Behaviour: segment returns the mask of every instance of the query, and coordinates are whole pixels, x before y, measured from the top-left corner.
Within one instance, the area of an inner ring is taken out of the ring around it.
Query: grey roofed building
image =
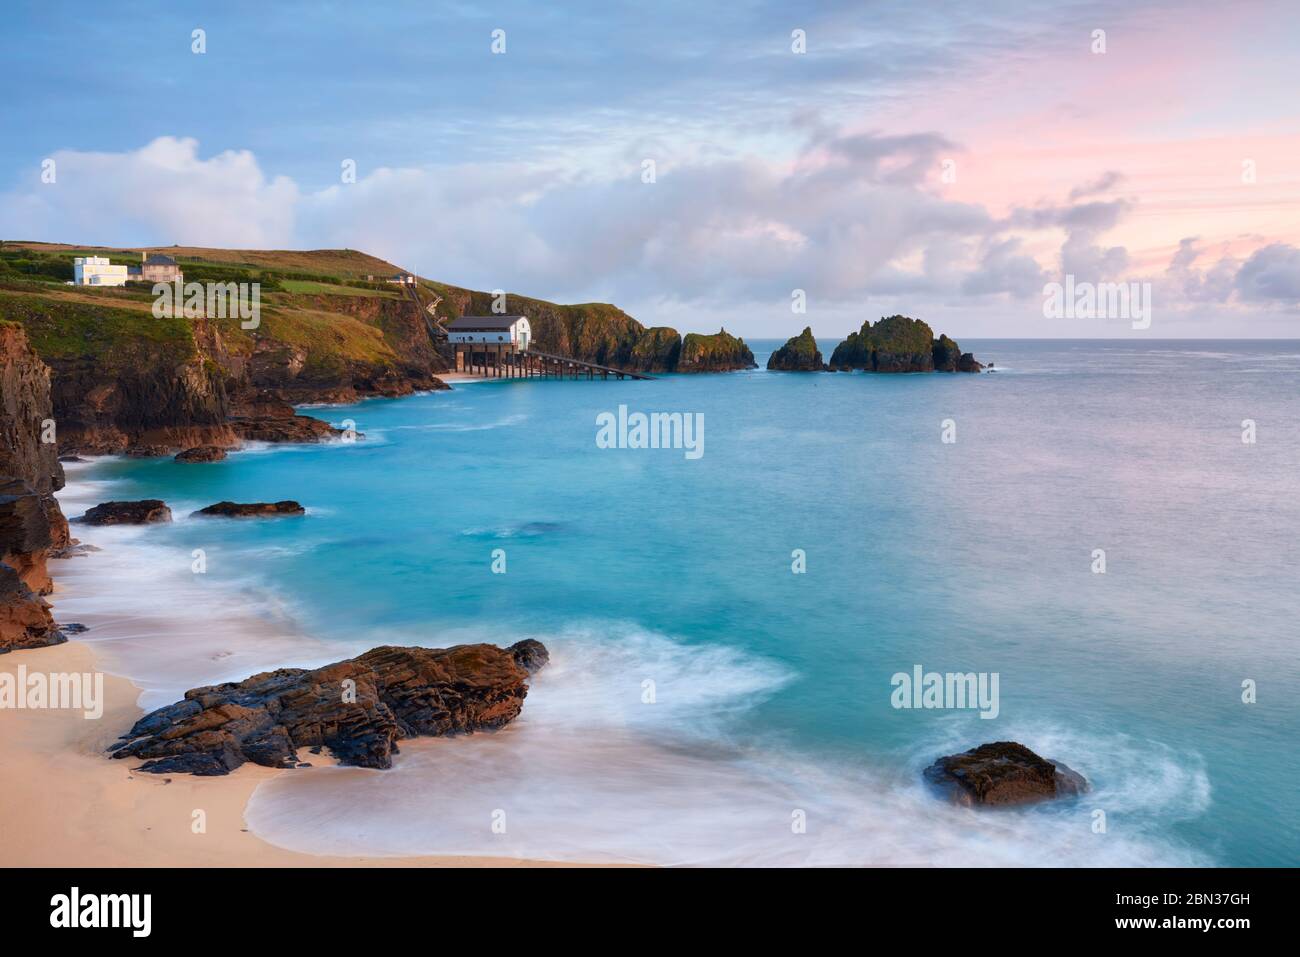
[[[457,318],[445,327],[450,332],[478,332],[501,331],[509,330],[516,322],[527,317],[519,315],[492,315],[488,316],[462,316]]]
[[[176,265],[175,259],[169,256],[161,254],[149,254],[143,262],[147,265],[172,266]]]

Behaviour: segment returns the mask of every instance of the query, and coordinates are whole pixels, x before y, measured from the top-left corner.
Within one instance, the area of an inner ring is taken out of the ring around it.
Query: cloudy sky
[[[927,3],[891,0],[851,3],[310,3],[62,4],[7,4],[0,47],[7,78],[0,149],[0,237],[121,246],[184,244],[255,248],[356,247],[443,281],[558,300],[616,302],[647,324],[786,337],[809,323],[820,336],[839,336],[868,319],[903,311],[959,336],[1300,337],[1300,5],[1293,2]],[[1074,281],[1151,283],[1152,327],[1139,332],[1125,319],[1045,319],[1043,286],[1069,275]],[[804,290],[807,314],[792,312],[793,291]]]

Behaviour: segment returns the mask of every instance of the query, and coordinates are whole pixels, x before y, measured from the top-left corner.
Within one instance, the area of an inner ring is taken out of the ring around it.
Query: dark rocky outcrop
[[[15,569],[0,562],[0,653],[61,643],[66,640],[55,624],[48,604],[25,584]]]
[[[752,352],[742,339],[731,335],[723,329],[715,335],[689,334],[684,337],[676,371],[681,373],[718,372],[757,368]]]
[[[0,478],[0,561],[12,567],[26,585],[38,594],[49,594],[53,588],[46,564],[49,558],[59,557],[70,544],[66,520],[52,496],[39,494],[22,478]]]
[[[56,442],[44,440],[58,436],[47,434],[46,423],[54,423],[54,412],[50,389],[51,372],[31,347],[24,329],[15,323],[0,320],[0,475],[21,478],[38,494],[48,495],[64,487],[64,475]]]
[[[993,742],[959,754],[941,757],[925,771],[925,778],[955,802],[970,806],[997,806],[1016,805],[1081,794],[1088,789],[1087,780],[1062,763],[1041,757],[1025,746],[1014,742]]]
[[[539,667],[547,655],[541,644],[530,640],[505,649],[483,643],[442,649],[380,646],[358,657],[316,669],[282,669],[255,675],[241,682],[197,688],[187,692],[183,700],[142,717],[111,751],[114,758],[144,760],[141,770],[157,773],[227,774],[247,761],[274,768],[295,768],[297,748],[328,748],[341,764],[388,769],[401,739],[498,729],[519,715],[528,690],[526,662]]]
[[[800,335],[791,338],[779,349],[770,356],[766,368],[775,371],[824,371],[827,367],[818,348],[810,327],[806,327]]]
[[[112,501],[100,504],[89,509],[78,521],[89,525],[102,526],[129,524],[133,525],[171,522],[172,518],[171,509],[161,500],[151,499],[134,501]]]
[[[508,648],[517,664],[530,674],[534,673],[549,663],[549,652],[541,642],[535,639],[523,639]]]
[[[299,414],[287,403],[277,400],[264,393],[239,402],[231,411],[230,425],[241,440],[277,443],[307,443],[325,441],[342,435],[343,431],[320,419]]]
[[[239,503],[223,501],[199,510],[192,514],[200,516],[242,518],[255,517],[298,516],[305,514],[305,508],[296,501],[284,500],[274,503]]]
[[[175,461],[185,463],[205,463],[223,460],[228,456],[226,450],[217,446],[208,445],[189,448],[175,455]]]
[[[961,357],[960,349],[956,342],[945,334],[941,334],[934,342],[932,347],[933,367],[935,371],[948,372],[958,372],[958,364]]]
[[[0,652],[53,644],[63,640],[55,627],[47,604],[39,596],[53,591],[46,561],[67,552],[75,543],[53,493],[64,486],[64,474],[54,439],[54,421],[50,390],[50,372],[29,345],[25,331],[13,322],[0,321]]]
[[[828,366],[833,371],[859,370],[884,373],[946,371],[979,371],[980,367],[969,353],[962,354],[956,342],[945,335],[936,338],[926,322],[899,315],[883,318],[873,325],[870,321],[864,322],[860,330],[851,334],[835,348]]]

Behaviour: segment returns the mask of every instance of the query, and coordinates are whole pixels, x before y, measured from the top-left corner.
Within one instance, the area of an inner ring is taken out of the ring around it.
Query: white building
[[[511,347],[520,352],[528,351],[531,332],[528,319],[523,316],[462,316],[454,320],[447,326],[449,341],[455,345],[465,344],[495,346],[499,345]]]
[[[74,285],[109,286],[124,286],[128,277],[128,267],[124,265],[112,265],[107,257],[88,256],[74,258]]]
[[[452,321],[447,327],[448,341],[454,348],[457,372],[479,367],[488,375],[514,375],[520,368],[518,354],[528,352],[530,345],[531,331],[528,319],[523,316],[462,316]]]

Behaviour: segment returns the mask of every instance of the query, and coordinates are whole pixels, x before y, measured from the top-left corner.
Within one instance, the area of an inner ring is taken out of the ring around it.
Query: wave
[[[558,632],[509,632],[483,625],[438,630],[440,644],[539,638],[552,652],[552,663],[535,677],[522,716],[501,732],[404,742],[394,768],[386,772],[332,766],[282,773],[258,786],[244,814],[250,830],[271,844],[311,854],[383,856],[476,855],[582,862],[621,862],[669,865],[1183,866],[1211,864],[1210,857],[1171,838],[1168,824],[1205,815],[1213,799],[1203,759],[1136,736],[1026,721],[999,724],[998,736],[1014,738],[1087,774],[1095,789],[1078,801],[988,813],[956,807],[934,798],[919,773],[935,756],[970,747],[969,724],[944,720],[899,753],[857,761],[751,731],[753,712],[799,677],[792,667],[733,645],[689,642],[621,621],[575,622]],[[212,549],[208,561],[245,563],[249,573],[233,579],[193,574],[190,551],[168,542],[167,529],[78,527],[74,533],[104,551],[55,563],[57,620],[83,622],[106,668],[136,681],[146,710],[178,700],[186,689],[285,666],[311,667],[355,654],[378,642],[361,633],[346,642],[319,640],[298,628],[299,610],[285,594],[256,574],[255,548]],[[71,515],[111,496],[115,481],[86,480],[78,463],[59,498]],[[419,634],[382,634],[385,643],[427,643],[428,629]],[[1093,830],[1096,810],[1106,812],[1107,832]],[[537,522],[505,527],[516,536]]]
[[[249,559],[255,551],[215,544],[204,549],[207,566],[223,565],[221,577],[194,571],[196,558],[191,547],[170,543],[168,526],[90,526],[72,525],[74,537],[101,550],[51,563],[56,589],[50,599],[57,622],[79,621],[90,629],[79,638],[93,644],[104,669],[131,679],[142,691],[137,704],[147,710],[178,701],[189,688],[229,680],[239,680],[260,671],[289,666],[315,666],[344,657],[338,644],[314,639],[298,627],[299,609],[283,592],[266,582]],[[76,516],[92,505],[113,497],[115,481],[84,481],[73,472],[72,480],[56,497],[67,514]],[[192,518],[188,504],[173,502],[174,527],[209,520]],[[244,573],[229,574],[232,567]]]
[[[990,813],[956,807],[934,797],[915,772],[941,751],[928,744],[897,769],[814,757],[783,743],[750,741],[736,733],[736,719],[785,686],[795,676],[783,666],[735,648],[693,645],[624,625],[605,623],[540,637],[552,650],[552,664],[536,676],[521,718],[499,733],[409,741],[390,772],[333,767],[284,774],[259,786],[246,810],[246,821],[257,836],[281,847],[313,854],[498,856],[561,861],[697,865],[1147,866],[1208,864],[1208,859],[1133,822],[1178,811],[1195,815],[1209,803],[1204,769],[1139,741],[1056,738],[1056,731],[1023,735],[1095,774],[1101,786],[1081,802]],[[1106,834],[1093,833],[1095,808],[1104,807],[1114,823]],[[646,703],[647,680],[652,681],[654,703]]]
[[[529,417],[525,414],[514,414],[493,422],[479,423],[427,423],[392,426],[394,430],[466,432],[483,431],[511,427],[525,422]]]

